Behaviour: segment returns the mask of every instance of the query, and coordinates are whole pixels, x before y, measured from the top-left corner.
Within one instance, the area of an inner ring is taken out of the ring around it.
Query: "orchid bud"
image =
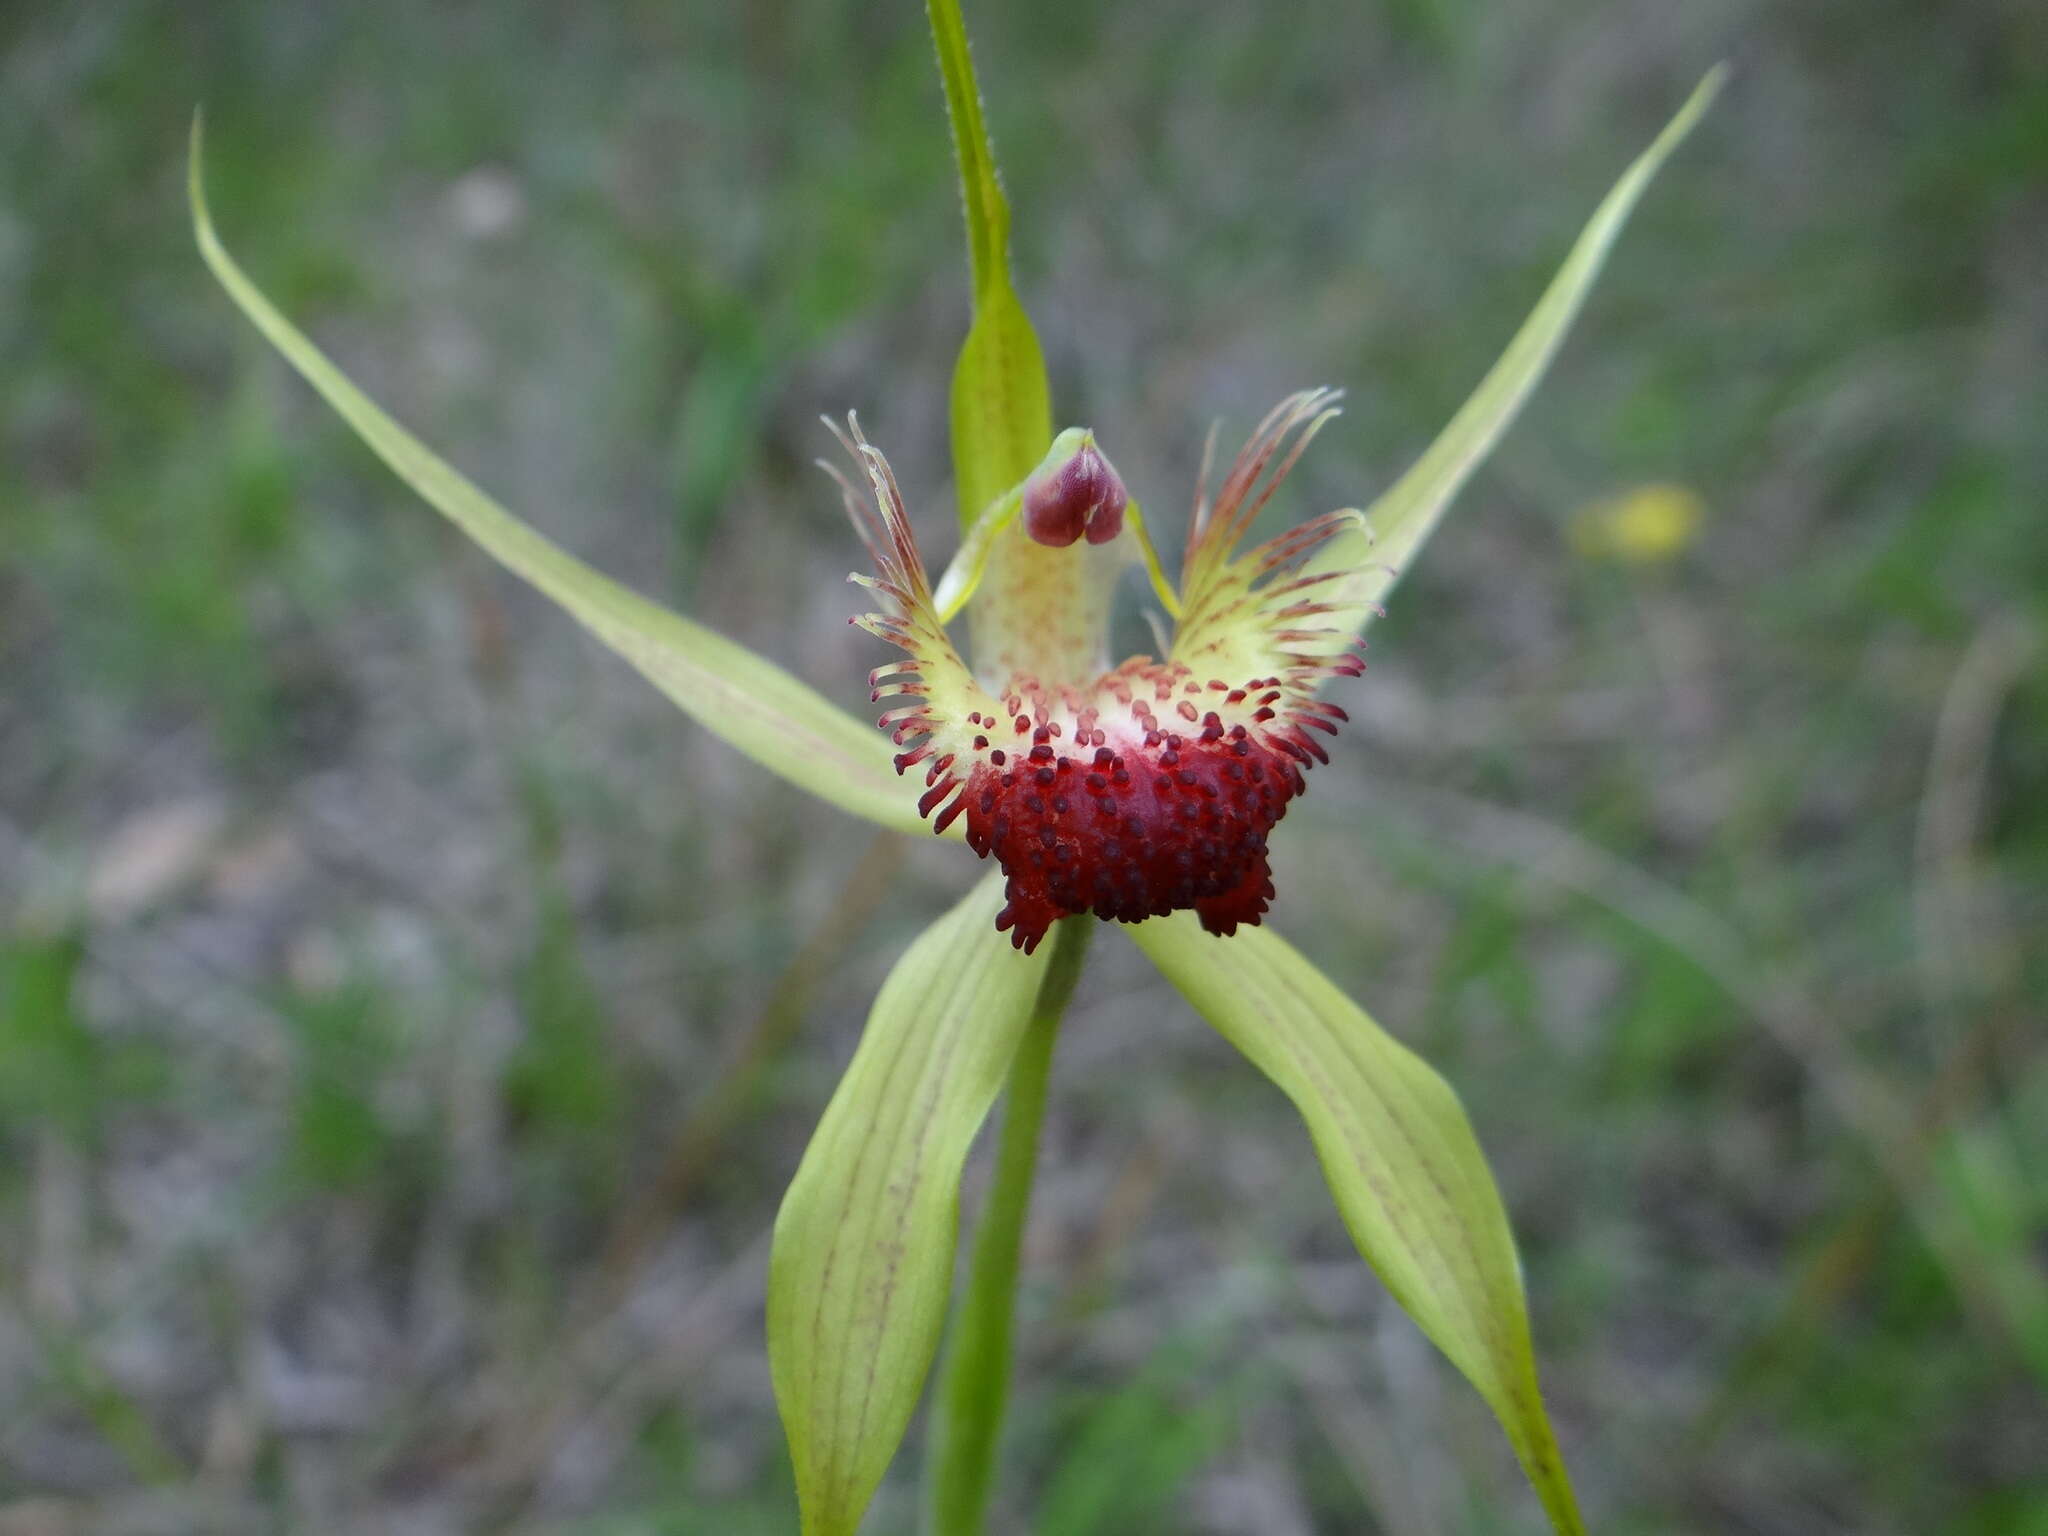
[[[1025,531],[1034,542],[1053,547],[1065,547],[1085,536],[1090,544],[1105,544],[1120,533],[1129,498],[1122,481],[1086,429],[1070,428],[1059,434],[1045,459],[1024,484],[1021,513]]]

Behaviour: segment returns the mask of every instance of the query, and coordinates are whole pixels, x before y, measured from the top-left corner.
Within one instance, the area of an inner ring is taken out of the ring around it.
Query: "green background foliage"
[[[182,187],[185,124],[204,100],[215,214],[250,272],[398,417],[575,552],[859,708],[880,648],[846,626],[856,548],[823,476],[818,412],[858,408],[936,548],[950,537],[945,401],[968,298],[948,140],[921,7],[793,5],[18,7],[0,22],[0,1530],[786,1532],[795,1515],[761,1335],[768,1224],[892,957],[967,885],[960,848],[874,835],[743,764],[418,506],[236,318],[191,251]],[[1376,4],[973,7],[968,14],[1013,211],[1019,287],[1045,345],[1058,420],[1094,426],[1169,546],[1209,418],[1240,432],[1287,389],[1326,382],[1351,391],[1275,515],[1369,500],[1423,448],[1512,331],[1597,197],[1715,58],[1735,63],[1730,90],[1639,211],[1549,381],[1391,605],[1339,752],[1277,837],[1278,926],[1462,1093],[1516,1220],[1549,1400],[1595,1530],[2012,1534],[2048,1531],[2045,951],[2048,924],[2047,295],[2048,31],[2030,6],[1619,4]],[[1541,1521],[1490,1421],[1356,1262],[1289,1107],[1106,933],[1062,1036],[1031,1232],[998,1529],[1525,1533]],[[1698,538],[1656,565],[1584,554],[1587,508],[1664,480],[1705,499]],[[886,1481],[869,1529],[910,1524],[914,1453]]]

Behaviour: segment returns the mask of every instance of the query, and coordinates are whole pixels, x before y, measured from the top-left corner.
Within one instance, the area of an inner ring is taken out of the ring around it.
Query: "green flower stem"
[[[927,1466],[931,1536],[980,1536],[992,1486],[995,1458],[1010,1374],[1015,1295],[1023,1230],[1031,1196],[1050,1067],[1059,1026],[1082,969],[1096,923],[1085,915],[1061,920],[1051,932],[1053,950],[1028,1027],[1013,1063],[993,1180],[975,1240],[966,1294],[960,1303],[934,1405],[933,1449]]]

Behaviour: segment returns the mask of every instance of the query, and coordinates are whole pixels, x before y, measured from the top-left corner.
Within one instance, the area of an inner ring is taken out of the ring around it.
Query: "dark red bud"
[[[1118,535],[1129,498],[1119,475],[1090,440],[1055,468],[1034,472],[1023,491],[1022,514],[1025,531],[1034,541],[1053,547],[1066,547],[1084,536],[1092,544],[1104,544]]]

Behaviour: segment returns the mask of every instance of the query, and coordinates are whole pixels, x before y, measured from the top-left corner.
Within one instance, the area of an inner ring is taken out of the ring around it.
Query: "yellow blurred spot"
[[[1657,565],[1674,557],[1693,541],[1705,512],[1704,500],[1689,487],[1673,483],[1647,484],[1585,507],[1574,516],[1571,526],[1572,542],[1583,556]]]

